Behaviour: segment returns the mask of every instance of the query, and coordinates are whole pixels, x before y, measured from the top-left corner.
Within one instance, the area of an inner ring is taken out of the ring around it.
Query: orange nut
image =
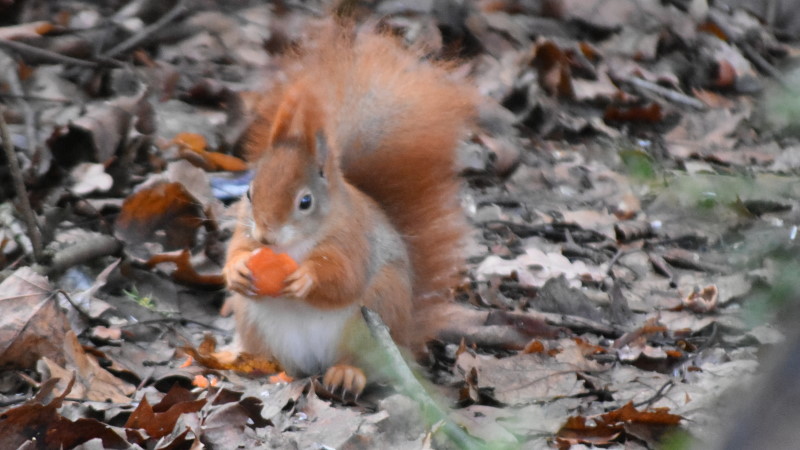
[[[283,288],[286,277],[292,273],[298,268],[298,264],[286,253],[276,254],[270,247],[262,247],[253,252],[246,264],[253,274],[253,284],[259,294],[274,297],[279,295]]]

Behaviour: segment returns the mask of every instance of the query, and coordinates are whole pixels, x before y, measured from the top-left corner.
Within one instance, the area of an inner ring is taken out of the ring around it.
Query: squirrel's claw
[[[314,277],[313,272],[309,265],[304,263],[299,266],[298,269],[288,276],[285,281],[286,285],[282,292],[284,295],[296,298],[305,298],[314,285]]]
[[[362,393],[366,385],[366,377],[363,371],[356,367],[344,364],[339,364],[328,368],[323,378],[323,385],[333,394],[338,388],[342,388],[343,399],[347,392],[351,392],[356,400],[361,393]]]
[[[223,269],[223,274],[229,289],[244,295],[252,297],[256,295],[251,271],[246,265],[248,254],[244,254],[243,256],[228,262]]]

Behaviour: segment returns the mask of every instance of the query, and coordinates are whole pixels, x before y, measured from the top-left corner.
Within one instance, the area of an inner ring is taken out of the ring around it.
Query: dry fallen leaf
[[[701,289],[692,291],[689,295],[683,298],[682,302],[682,306],[693,312],[702,314],[711,312],[715,310],[717,306],[718,294],[717,286],[712,284]]]
[[[183,132],[178,134],[173,138],[172,143],[176,144],[183,151],[182,154],[189,161],[208,171],[244,171],[248,169],[247,163],[239,158],[222,153],[206,151],[207,143],[204,137],[200,134]],[[186,151],[192,152],[188,155]]]
[[[223,370],[232,370],[241,373],[253,376],[259,376],[277,373],[283,371],[277,363],[246,353],[234,354],[228,351],[216,352],[216,340],[210,335],[206,335],[203,341],[197,349],[189,347],[184,347],[181,349],[199,364],[212,369]]]
[[[646,427],[656,438],[679,424],[683,417],[669,413],[667,408],[657,408],[652,411],[638,411],[630,401],[622,407],[604,414],[589,417],[577,416],[570,417],[557,434],[557,440],[560,448],[567,448],[564,446],[581,444],[600,445],[609,444],[624,432],[631,433],[633,426]]]
[[[62,347],[69,325],[65,314],[58,304],[47,279],[27,267],[22,267],[14,272],[0,284],[0,366],[21,369],[31,369],[41,357],[47,357],[59,364],[65,364],[65,359]]]
[[[202,208],[194,197],[180,183],[166,183],[162,182],[141,190],[129,196],[125,201],[115,224],[116,234],[119,238],[134,248],[148,242],[158,242],[168,251],[191,248],[197,239],[196,233],[206,218]]]
[[[220,274],[199,274],[191,264],[189,251],[185,249],[180,251],[171,253],[163,253],[152,256],[145,264],[151,268],[163,263],[175,263],[176,269],[171,273],[171,277],[177,282],[194,286],[200,286],[208,288],[222,288],[225,284],[224,277]]]
[[[139,404],[130,416],[125,424],[126,428],[144,429],[149,436],[157,439],[163,437],[172,432],[180,416],[185,413],[197,412],[206,404],[207,400],[203,399],[194,400],[194,395],[176,383],[160,402],[152,406],[148,402],[146,397],[143,397]]]
[[[95,357],[85,352],[74,333],[70,330],[66,334],[62,343],[66,362],[63,367],[45,356],[43,362],[49,371],[51,377],[61,378],[56,391],[66,390],[66,379],[72,372],[76,374],[75,384],[71,393],[72,397],[94,401],[128,404],[131,400],[130,396],[136,391],[134,386],[113,375],[102,367],[100,365]]]

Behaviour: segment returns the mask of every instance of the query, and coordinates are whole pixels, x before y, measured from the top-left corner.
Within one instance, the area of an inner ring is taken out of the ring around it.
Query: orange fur
[[[371,32],[354,33],[349,27],[323,26],[304,52],[286,65],[286,82],[273,90],[265,99],[248,134],[248,151],[257,166],[250,201],[242,204],[239,224],[230,245],[225,271],[230,287],[241,292],[247,287],[247,273],[238,262],[261,244],[275,245],[296,259],[301,267],[287,279],[285,293],[290,301],[280,308],[292,308],[292,300],[314,309],[342,315],[343,324],[352,306],[362,304],[377,310],[400,343],[416,347],[427,334],[418,324],[437,325],[430,317],[437,304],[448,298],[447,292],[463,264],[459,245],[466,228],[457,199],[458,184],[455,171],[455,148],[466,124],[474,118],[478,96],[471,87],[448,80],[446,70],[401,47],[393,38]],[[245,349],[272,356],[287,349],[275,349],[276,336],[252,318],[262,313],[269,319],[270,299],[245,297],[238,298],[237,327]],[[296,204],[306,191],[313,196],[314,206],[305,217]],[[351,355],[336,355],[335,363],[352,361]],[[290,361],[305,372],[300,359]]]

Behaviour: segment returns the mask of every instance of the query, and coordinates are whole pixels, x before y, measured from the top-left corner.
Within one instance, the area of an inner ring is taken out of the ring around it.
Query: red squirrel
[[[237,225],[228,250],[224,273],[232,294],[240,350],[277,360],[291,376],[322,374],[325,386],[359,395],[367,382],[354,347],[344,343],[361,317],[361,304],[378,312],[398,344],[416,351],[437,328],[436,306],[445,301],[463,263],[459,248],[467,226],[457,199],[456,146],[467,125],[476,117],[478,95],[468,84],[451,80],[444,65],[423,61],[417,53],[406,49],[393,37],[373,31],[355,31],[350,26],[326,26],[285,65],[286,80],[266,95],[247,134],[246,145],[256,171],[248,193],[240,202]],[[300,266],[284,280],[284,288],[278,297],[258,296],[253,286],[253,275],[245,263],[253,251],[263,245],[290,255]]]

